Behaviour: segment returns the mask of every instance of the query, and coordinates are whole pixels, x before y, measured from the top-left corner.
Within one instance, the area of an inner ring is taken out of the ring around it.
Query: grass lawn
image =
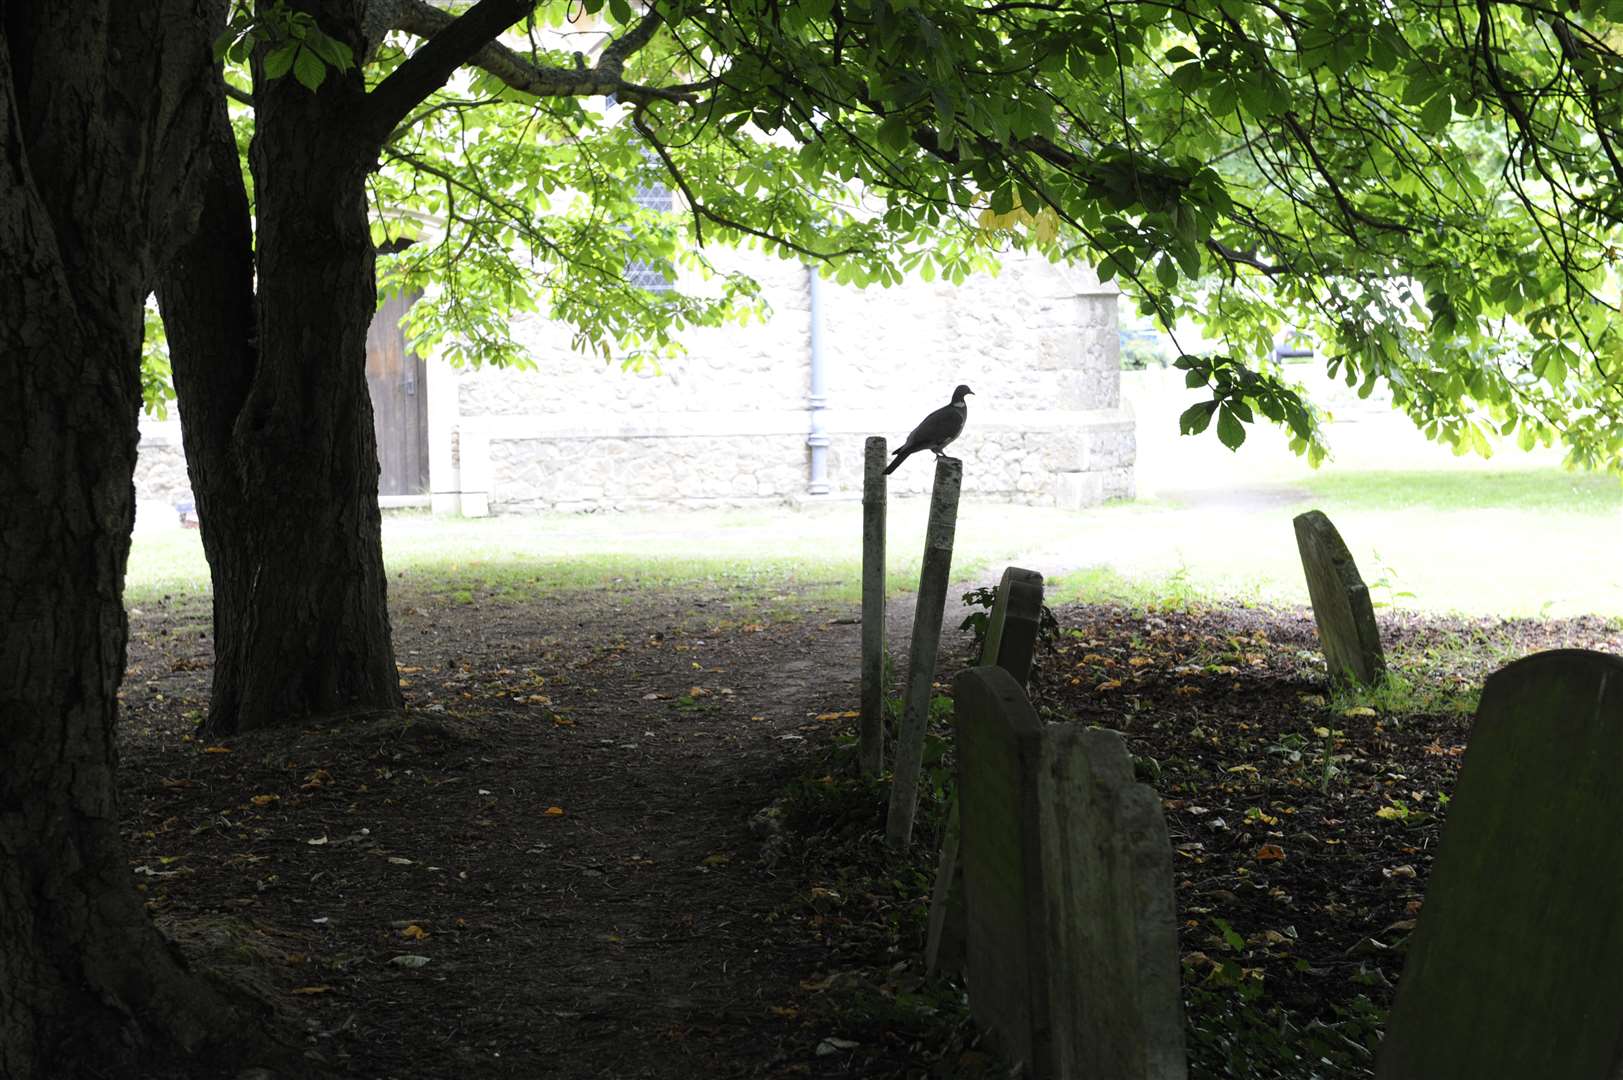
[[[1323,509],[1340,529],[1377,604],[1434,612],[1510,616],[1623,615],[1623,487],[1615,478],[1574,474],[1556,469],[1519,470],[1326,472],[1286,484],[1276,483],[1239,493],[1202,493],[1185,501],[1140,504],[1139,528],[1106,557],[1059,581],[1062,599],[1085,599],[1102,593],[1137,602],[1154,600],[1307,603],[1290,518],[1310,508]]]
[[[1315,506],[1331,516],[1350,547],[1378,603],[1435,612],[1512,616],[1623,615],[1623,487],[1616,479],[1547,469],[1321,472],[1302,479],[1075,511],[964,502],[957,530],[953,577],[964,582],[991,580],[1010,562],[1047,574],[1053,601],[1113,599],[1135,603],[1258,602],[1305,604],[1307,599],[1291,527],[1292,516]],[[780,507],[676,514],[548,515],[478,519],[434,518],[419,512],[392,512],[384,520],[384,550],[392,575],[438,595],[520,598],[631,581],[652,587],[709,586],[771,599],[783,586],[808,586],[825,599],[856,601],[860,573],[860,505],[845,501],[801,510]],[[207,574],[197,532],[152,527],[137,532],[130,562],[129,594],[133,604],[160,594],[194,594],[207,590]],[[892,589],[905,592],[917,576],[927,503],[913,498],[890,507],[888,564]]]

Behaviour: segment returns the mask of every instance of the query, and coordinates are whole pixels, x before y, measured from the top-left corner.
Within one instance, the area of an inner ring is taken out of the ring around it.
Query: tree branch
[[[605,47],[595,66],[585,67],[584,58],[576,54],[577,67],[569,68],[543,67],[494,40],[473,52],[465,61],[488,72],[513,89],[539,97],[566,97],[613,94],[619,100],[640,104],[654,99],[691,104],[697,100],[696,92],[708,88],[714,82],[675,87],[652,87],[625,81],[623,71],[626,60],[650,41],[664,21],[651,11],[620,37]],[[403,0],[394,27],[420,37],[435,39],[458,20],[424,0]]]
[[[533,9],[534,0],[481,0],[461,16],[446,17],[440,28],[415,52],[407,58],[366,97],[366,108],[358,122],[362,137],[371,147],[380,148],[396,127],[414,108],[445,83],[455,70],[494,41],[496,37]]]

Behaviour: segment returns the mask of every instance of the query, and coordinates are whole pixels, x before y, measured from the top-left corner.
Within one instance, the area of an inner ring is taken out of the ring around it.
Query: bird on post
[[[943,448],[957,438],[963,430],[967,419],[967,405],[964,398],[974,392],[966,385],[959,385],[955,389],[950,403],[930,413],[912,432],[902,446],[896,450],[894,459],[883,472],[889,475],[910,455],[921,450],[929,449],[938,457],[942,456]]]

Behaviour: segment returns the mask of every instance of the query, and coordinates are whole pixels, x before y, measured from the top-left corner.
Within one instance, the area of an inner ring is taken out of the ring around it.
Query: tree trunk
[[[160,288],[189,466],[214,587],[215,673],[206,730],[218,736],[358,707],[398,708],[402,705],[390,634],[378,504],[378,458],[365,370],[367,332],[375,307],[374,266],[364,193],[368,159],[355,149],[346,120],[362,93],[357,73],[331,72],[315,94],[290,78],[257,81],[254,171],[258,239],[251,243],[248,205],[221,96],[215,117],[215,165],[199,236],[167,269]],[[319,12],[324,32],[344,35],[343,18]]]
[[[134,510],[133,470],[138,432],[141,307],[163,237],[194,173],[203,115],[194,104],[198,83],[210,77],[211,10],[190,0],[19,5],[0,0],[0,289],[7,311],[0,323],[0,394],[10,418],[0,426],[0,1075],[12,1080],[81,1075],[130,1075],[142,1053],[173,1050],[213,1056],[260,1028],[212,986],[187,971],[177,952],[153,927],[135,890],[119,832],[113,736],[126,639],[123,580]]]

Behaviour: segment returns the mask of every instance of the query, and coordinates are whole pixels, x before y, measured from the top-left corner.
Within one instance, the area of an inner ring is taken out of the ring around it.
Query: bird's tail
[[[913,452],[908,450],[898,451],[895,458],[884,471],[882,475],[889,475]]]

